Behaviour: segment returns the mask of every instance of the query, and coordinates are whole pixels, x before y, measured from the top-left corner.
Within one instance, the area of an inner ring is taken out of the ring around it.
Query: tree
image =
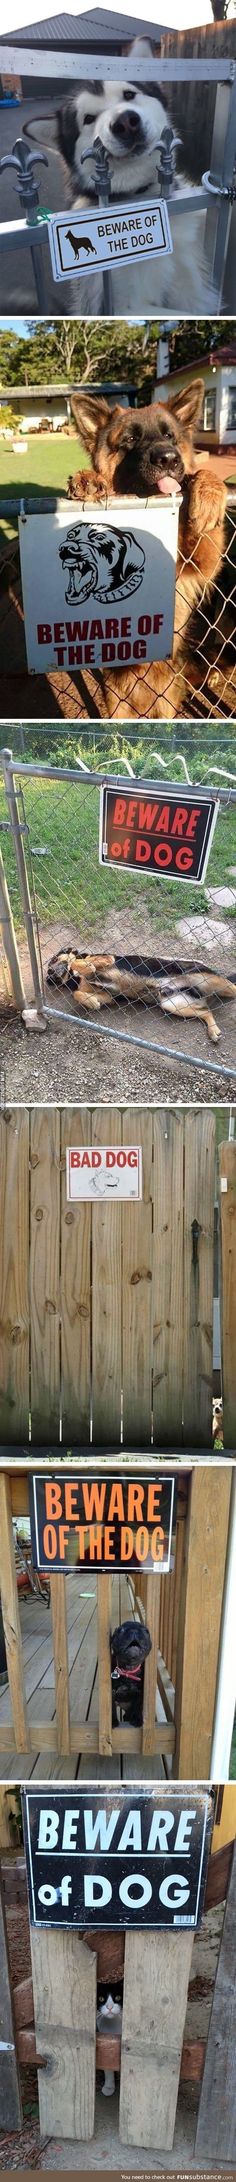
[[[10,388],[21,385],[61,385],[66,382],[69,388],[76,381],[102,380],[114,382],[124,380],[134,384],[141,401],[151,392],[155,376],[156,328],[148,330],[148,342],[144,324],[129,325],[125,320],[58,320],[30,321],[26,340],[0,332],[0,382]]]
[[[229,13],[230,0],[211,0],[211,5],[214,22],[220,24],[227,20]],[[235,11],[235,0],[233,0],[234,9]]]

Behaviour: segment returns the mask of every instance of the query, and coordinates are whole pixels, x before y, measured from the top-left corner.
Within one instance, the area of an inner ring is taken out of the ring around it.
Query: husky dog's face
[[[160,98],[143,93],[140,86],[124,83],[118,84],[109,80],[84,89],[61,106],[57,113],[58,145],[69,170],[78,175],[83,174],[84,184],[86,188],[86,167],[83,171],[83,153],[94,147],[97,136],[114,161],[129,160],[133,151],[136,155],[153,149],[159,143],[165,121],[165,109]]]

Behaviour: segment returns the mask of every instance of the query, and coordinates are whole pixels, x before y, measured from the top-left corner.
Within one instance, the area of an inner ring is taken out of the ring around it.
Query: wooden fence
[[[8,1959],[6,1913],[11,1905],[20,1915],[27,1902],[24,1857],[16,1864],[2,1863],[2,1911],[0,1898],[0,1945],[5,2003],[4,2024],[12,2037],[8,2056],[1,2051],[0,2080],[0,2127],[21,2127],[20,2064],[38,2066],[40,2125],[45,2138],[92,2139],[94,2129],[96,2069],[114,2069],[120,2081],[119,2129],[121,2142],[165,2152],[173,2145],[179,2087],[186,2082],[200,2085],[195,2152],[201,2162],[234,2161],[236,2114],[235,2049],[236,2017],[235,1943],[236,1937],[236,1845],[234,1841],[210,1858],[205,1897],[205,1913],[225,1902],[208,2033],[200,2037],[191,2038],[186,2027],[186,2009],[194,1984],[195,1963],[200,1970],[199,1942],[190,1932],[90,1933],[83,1941],[75,1931],[31,1931],[32,1973],[12,1989]],[[97,1980],[108,1987],[118,1980],[123,1987],[121,2037],[96,2030]]]
[[[174,51],[179,60],[190,58],[193,64],[193,78],[191,82],[175,82],[174,86],[169,86],[169,98],[175,129],[182,136],[183,148],[180,164],[184,166],[186,160],[190,176],[196,181],[201,181],[202,175],[211,165],[212,142],[217,95],[224,109],[225,87],[221,85],[218,95],[215,83],[209,80],[198,82],[194,78],[194,61],[218,60],[219,64],[229,55],[229,62],[236,59],[236,23],[231,19],[220,28],[214,23],[186,29],[174,37],[172,32],[164,34],[161,48],[163,57],[171,59]]]
[[[15,1470],[0,1473],[0,1584],[11,1706],[11,1720],[4,1690],[0,1702],[0,1752],[28,1754],[28,1775],[33,1768],[33,1754],[51,1753],[57,1771],[57,1758],[98,1752],[103,1761],[126,1753],[129,1758],[142,1751],[144,1761],[162,1756],[176,1778],[209,1779],[223,1589],[230,1515],[231,1466],[207,1465],[200,1465],[178,1474],[177,1514],[173,1568],[168,1576],[136,1575],[126,1596],[136,1614],[145,1615],[153,1646],[145,1665],[143,1723],[140,1728],[125,1724],[113,1726],[110,1660],[110,1632],[113,1625],[113,1585],[118,1581],[103,1573],[97,1575],[97,1627],[98,1695],[94,1704],[95,1657],[90,1668],[90,1632],[87,1628],[84,1671],[79,1663],[71,1706],[70,1689],[67,1601],[67,1579],[62,1572],[51,1574],[52,1640],[47,1687],[45,1691],[45,1658],[39,1676],[39,1718],[32,1718],[32,1679],[28,1645],[24,1662],[12,1522],[13,1514],[24,1515],[28,1510],[28,1476]],[[156,1720],[157,1686],[159,1694],[159,1716]],[[78,1600],[79,1576],[73,1580]],[[121,1611],[115,1620],[124,1618],[121,1588]]]
[[[89,1445],[91,1430],[94,1445],[123,1445],[133,1448],[212,1447],[215,1146],[216,1124],[213,1109],[66,1109],[38,1107],[17,1109],[0,1115],[0,1224],[2,1240],[0,1272],[0,1436],[3,1447],[28,1442],[30,1428],[33,1443],[62,1444]],[[143,1198],[141,1204],[70,1205],[66,1198],[66,1144],[136,1142],[143,1147]],[[233,1316],[236,1288],[236,1144],[223,1144],[221,1155],[224,1191],[220,1199],[222,1222],[222,1350],[225,1448],[236,1444],[236,1359]]]

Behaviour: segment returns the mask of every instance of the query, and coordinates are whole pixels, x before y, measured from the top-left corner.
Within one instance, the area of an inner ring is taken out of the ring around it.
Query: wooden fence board
[[[104,1573],[98,1582],[97,1607],[98,1639],[98,1691],[99,1713],[99,1749],[102,1756],[112,1755],[112,1698],[111,1675],[110,1637],[111,1621],[111,1604],[112,1582],[110,1575]]]
[[[29,1736],[27,1717],[27,1707],[25,1697],[23,1659],[13,1536],[9,1478],[1,1471],[0,1476],[0,1586],[9,1684],[13,1721],[10,1730],[10,1749],[15,1737],[16,1749],[27,1751]]]
[[[93,1207],[92,1238],[92,1382],[93,1440],[95,1444],[119,1444],[121,1435],[121,1237],[122,1204],[110,1202],[98,1203]],[[120,1145],[122,1140],[121,1115],[118,1109],[105,1107],[92,1115],[92,1140],[96,1145],[109,1144]]]
[[[51,1602],[54,1660],[56,1708],[57,1738],[58,1754],[68,1754],[70,1749],[70,1721],[68,1672],[69,1668],[68,1647],[66,1579],[62,1571],[53,1575],[51,1579]]]
[[[11,1998],[10,1967],[8,1957],[8,1949],[7,1934],[2,1888],[0,1879],[0,2128],[6,2136],[7,2131],[12,2132],[21,2128],[22,2118],[21,2096],[16,2053]]]
[[[201,1465],[193,1470],[189,1492],[188,1518],[185,1527],[185,1540],[180,1603],[177,1659],[175,1716],[176,1726],[176,1754],[174,1770],[180,1779],[209,1779],[223,1589],[227,1545],[231,1487],[231,1470],[229,1465],[219,1470],[213,1462],[209,1467]]]
[[[220,1212],[221,1234],[221,1316],[222,1364],[224,1435],[224,1446],[235,1450],[236,1446],[236,1341],[235,1337],[236,1321],[236,1141],[224,1141],[220,1147]]]
[[[151,1444],[152,1380],[152,1265],[153,1247],[152,1224],[152,1114],[148,1109],[140,1111],[128,1109],[123,1113],[123,1140],[125,1144],[132,1142],[142,1146],[143,1162],[143,1196],[141,1205],[123,1204],[123,1413],[124,1443],[140,1449]]]
[[[146,1613],[146,1620],[151,1639],[152,1649],[145,1662],[144,1681],[143,1722],[142,1748],[144,1756],[151,1756],[154,1748],[156,1695],[157,1683],[157,1662],[159,1635],[160,1600],[161,1584],[161,1578],[151,1573],[147,1578]]]
[[[39,2095],[40,2128],[44,2136],[88,2141],[92,2136],[94,2128],[96,2038],[96,1997],[97,1979],[96,1956],[86,1948],[78,1933],[71,1930],[31,1930],[31,1947],[35,2018],[36,2046],[39,2057],[47,2056],[47,2069],[40,2071],[38,2079]]]
[[[200,2160],[226,2164],[235,2161],[236,2129],[236,2078],[235,2061],[236,2039],[236,1990],[235,1973],[236,1951],[236,1846],[235,1842],[218,1963],[215,1982],[197,2126],[195,2151]]]
[[[154,1162],[153,1193],[153,1405],[154,1445],[181,1443],[182,1437],[183,1304],[183,1185],[184,1125],[182,1116],[161,1108],[155,1111],[153,1117]]]
[[[61,1111],[61,1370],[62,1437],[65,1444],[69,1441],[86,1445],[90,1438],[91,1376],[91,1208],[88,1202],[68,1204],[66,1192],[66,1146],[79,1146],[89,1144],[91,1140],[91,1117],[89,1109],[76,1108],[72,1111],[67,1109]]]
[[[193,1941],[193,1934],[188,1932],[149,1932],[126,1933],[121,2061],[120,2102],[120,2136],[123,2143],[165,2152],[172,2148],[178,2092],[182,2048]]]
[[[185,1115],[185,1179],[184,1202],[184,1416],[183,1431],[184,1443],[193,1446],[212,1445],[213,1312],[214,1260],[214,1181],[215,1115],[208,1107],[197,1112],[189,1109]],[[200,1232],[194,1242],[193,1223],[197,1221]]]
[[[29,1117],[26,1107],[22,1110],[16,1108],[9,1114],[0,1113],[0,1224],[1,1244],[0,1267],[0,1432],[2,1441],[11,1442],[28,1439],[29,1423]]]
[[[60,1382],[59,1255],[60,1233],[60,1121],[59,1108],[35,1108],[31,1111],[30,1134],[31,1189],[30,1224],[31,1370],[31,1409],[32,1439],[38,1443],[48,1441],[58,1442],[60,1426]]]

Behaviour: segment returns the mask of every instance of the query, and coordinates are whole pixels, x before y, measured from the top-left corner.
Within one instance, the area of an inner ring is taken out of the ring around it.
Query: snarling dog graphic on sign
[[[97,530],[92,524],[87,530],[82,524],[76,524],[68,530],[67,540],[59,549],[59,556],[64,568],[68,568],[68,581],[65,594],[67,602],[73,599],[82,601],[94,594],[100,603],[105,603],[112,599],[112,603],[128,596],[139,588],[142,582],[145,570],[145,555],[143,549],[131,532],[123,533],[120,529],[106,525]]]

